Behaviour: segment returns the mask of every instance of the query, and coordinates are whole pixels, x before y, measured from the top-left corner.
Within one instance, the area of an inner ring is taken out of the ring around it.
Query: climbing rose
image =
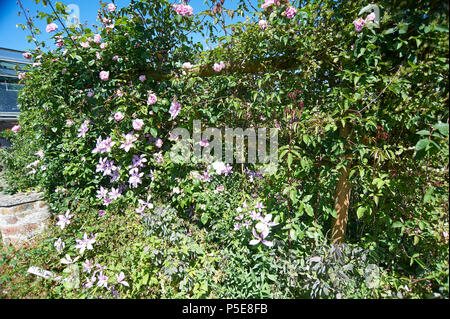
[[[269,7],[270,7],[275,4],[275,1],[273,0],[266,0],[264,4],[262,5],[262,9],[264,10]]]
[[[102,43],[101,42],[100,47],[102,50],[107,49],[105,48],[109,45],[106,43]]]
[[[184,64],[183,62],[182,68],[185,69],[190,69],[192,68],[192,64],[189,62],[185,62]]]
[[[132,124],[134,129],[137,130],[141,130],[144,125],[144,121],[140,119],[135,119]]]
[[[178,13],[177,14],[184,16],[192,16],[193,14],[193,8],[189,5],[182,4],[178,5],[173,5],[174,10]]]
[[[364,23],[365,25],[365,20],[361,18],[357,18],[359,19],[353,21],[353,23],[355,26],[356,31],[359,32],[362,30]]]
[[[268,24],[266,20],[260,20],[258,24],[259,24],[259,27],[263,30],[265,30],[267,28]]]
[[[31,59],[32,58],[32,54],[29,52],[25,52],[24,54],[23,52],[23,57],[26,59]]]
[[[23,72],[18,74],[18,78],[21,80],[25,79],[26,75],[27,74]]]
[[[100,43],[102,38],[100,34],[96,34],[95,36],[94,34],[94,42],[98,44]]]
[[[157,102],[157,98],[155,94],[151,93],[148,96],[147,104],[150,105],[152,105],[156,103]]]
[[[123,119],[124,117],[123,113],[122,112],[118,112],[114,115],[114,119],[117,121],[119,121]]]
[[[179,113],[181,109],[181,105],[175,100],[174,99],[171,105],[171,109],[170,107],[169,112],[171,115],[171,120],[175,119],[175,118]]]
[[[142,82],[146,81],[146,76],[144,75],[140,75],[139,78],[140,81]]]
[[[365,23],[367,23],[374,20],[376,16],[374,12],[370,13],[367,17],[366,16]]]
[[[100,79],[104,81],[108,81],[109,79],[109,71],[101,71],[100,74]]]
[[[15,125],[11,130],[15,133],[17,133],[21,128],[21,126],[19,125]]]
[[[282,15],[284,15],[288,18],[290,19],[294,17],[295,16],[297,12],[295,8],[290,6],[290,7],[287,8],[285,12],[282,13]]]
[[[225,65],[223,61],[219,62],[221,63],[215,63],[213,66],[214,71],[218,72],[222,71],[225,67]]]
[[[155,143],[155,145],[157,148],[161,148],[163,143],[164,142],[160,139],[157,139]]]
[[[48,24],[46,28],[46,32],[50,33],[51,32],[55,31],[59,28],[58,27],[55,23],[50,23],[52,24]]]
[[[116,10],[116,6],[112,3],[111,3],[109,4],[108,5],[108,11],[112,12]]]

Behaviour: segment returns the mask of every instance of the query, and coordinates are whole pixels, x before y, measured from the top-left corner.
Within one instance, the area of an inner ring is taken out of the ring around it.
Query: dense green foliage
[[[435,2],[386,1],[378,4],[381,11],[379,26],[367,22],[358,33],[353,24],[367,1],[294,1],[255,11],[242,0],[237,11],[217,10],[182,17],[165,1],[138,1],[114,12],[102,7],[99,17],[111,20],[96,30],[81,26],[55,32],[65,44],[54,50],[35,49],[33,58],[42,63],[27,72],[20,98],[20,130],[13,139],[14,147],[1,153],[12,188],[22,189],[35,185],[44,189],[56,221],[69,210],[73,217],[66,227],[52,227],[38,249],[46,251],[45,258],[38,254],[32,261],[61,275],[68,266],[59,260],[66,255],[82,257],[69,267],[79,267],[82,286],[93,276],[81,270],[86,258],[106,267],[98,272],[109,277],[108,288],[96,286],[74,290],[48,282],[49,297],[71,297],[266,298],[405,298],[448,297],[448,64],[448,6]],[[279,165],[275,175],[259,174],[265,164],[233,164],[231,174],[218,174],[203,163],[174,164],[169,155],[174,141],[169,134],[174,127],[183,127],[192,132],[194,120],[202,120],[202,127],[279,127]],[[329,236],[335,212],[335,190],[341,167],[348,167],[351,192],[346,244],[330,245]],[[235,226],[242,212],[246,217],[259,209],[264,216],[272,215],[274,223],[268,238],[275,246],[251,245],[253,221]],[[137,156],[147,155],[141,183],[134,188],[129,180]],[[119,178],[113,181],[98,169],[99,159],[107,156],[118,168]],[[97,194],[102,187],[122,189],[118,199],[106,204]],[[223,14],[248,16],[245,20],[226,27],[224,35],[214,29],[223,25]],[[209,37],[215,48],[206,50],[188,36],[192,31]],[[92,249],[81,250],[75,246],[84,234],[97,234]],[[115,144],[105,153],[92,152],[108,136]],[[41,14],[50,24],[65,10],[59,4],[52,15]],[[131,130],[136,137],[129,151],[120,147]],[[290,5],[298,9],[292,19],[283,14]],[[115,277],[122,271],[129,286],[120,285]],[[53,245],[58,238],[66,244],[59,254]],[[171,116],[174,100],[182,106],[179,114]],[[213,70],[214,64],[224,60],[226,68],[219,72]],[[142,118],[144,125],[139,131],[132,122]],[[91,39],[99,33],[105,48]],[[154,105],[146,101],[152,93],[158,98]],[[197,175],[206,172],[211,180],[200,180]],[[109,71],[107,80],[99,78],[101,71]],[[181,67],[186,61],[195,66],[191,69]],[[338,132],[344,128],[350,129],[346,137]],[[85,137],[79,132],[86,123]],[[266,20],[266,29],[257,23]],[[113,118],[121,112],[123,119]]]

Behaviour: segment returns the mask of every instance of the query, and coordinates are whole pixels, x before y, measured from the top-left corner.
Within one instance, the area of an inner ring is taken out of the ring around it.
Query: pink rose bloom
[[[281,14],[284,15],[288,18],[291,19],[295,16],[297,12],[295,8],[290,6],[286,9],[286,11]]]
[[[56,44],[58,48],[60,48],[64,45],[64,41],[60,39],[56,41]]]
[[[140,119],[135,119],[132,124],[132,125],[134,129],[139,131],[140,130],[141,130],[144,125],[144,121]]]
[[[107,49],[105,48],[109,45],[106,43],[102,43],[100,46],[100,47],[102,50]]]
[[[178,13],[177,14],[184,16],[192,16],[193,14],[193,8],[189,5],[182,4],[178,5],[173,5],[174,10]]]
[[[118,112],[114,115],[114,119],[117,121],[119,121],[123,119],[124,117],[123,113],[119,111],[120,112]]]
[[[46,32],[50,33],[51,32],[55,31],[59,28],[58,27],[55,23],[50,23],[52,24],[48,24],[46,28]]]
[[[37,67],[41,66],[41,62],[36,62],[32,64],[34,66],[32,67]]]
[[[98,60],[101,59],[101,56],[99,52],[96,52],[96,57]]]
[[[104,81],[108,81],[109,79],[109,71],[101,71],[100,74],[100,79]]]
[[[370,13],[367,17],[366,16],[365,23],[370,22],[374,20],[375,20],[376,16],[374,12]]]
[[[89,42],[82,42],[80,43],[81,47],[85,48],[89,48],[90,46]]]
[[[93,95],[94,97],[94,92],[92,91],[88,91],[87,95],[90,99]]]
[[[275,4],[275,1],[273,0],[266,0],[264,4],[262,5],[262,9],[264,10],[269,7]]]
[[[100,43],[102,38],[100,34],[96,34],[95,36],[94,34],[94,42],[98,44]]]
[[[267,28],[268,24],[266,20],[260,20],[258,24],[259,24],[259,27],[263,30],[265,30]]]
[[[139,78],[140,81],[142,82],[146,81],[146,76],[144,75],[140,75]]]
[[[116,91],[116,96],[121,97],[123,96],[123,91],[119,90]]]
[[[23,52],[23,57],[26,59],[31,59],[32,58],[32,54],[29,52],[25,52],[24,54]]]
[[[17,133],[21,128],[21,126],[20,125],[17,125],[13,126],[11,130],[15,133]]]
[[[157,148],[161,148],[163,143],[164,142],[160,139],[157,139],[155,143],[155,145]]]
[[[26,78],[26,73],[22,73],[24,72],[20,73],[19,72],[18,77],[21,81],[22,80]]]
[[[147,104],[150,105],[152,105],[156,103],[157,102],[157,98],[155,94],[151,93],[148,96]]]
[[[112,12],[116,10],[116,6],[112,3],[111,3],[109,4],[108,5],[108,11]]]
[[[223,61],[219,62],[221,63],[215,63],[213,66],[214,71],[219,72],[221,72],[225,67],[225,65]]]
[[[353,23],[355,26],[356,31],[359,32],[362,30],[363,26],[365,23],[364,19],[360,18],[357,18],[359,19],[353,21]]]
[[[116,55],[114,56],[113,56],[112,60],[115,61],[117,61],[119,58],[120,57]]]
[[[200,145],[203,147],[207,147],[209,145],[209,141],[205,139],[200,141]]]
[[[190,69],[192,68],[192,64],[189,62],[185,62],[184,64],[183,62],[182,68],[185,69]]]
[[[62,74],[65,74],[67,71],[66,67],[65,69],[64,67],[61,71]]]
[[[66,121],[66,125],[68,126],[72,126],[73,122],[69,119],[67,120]]]

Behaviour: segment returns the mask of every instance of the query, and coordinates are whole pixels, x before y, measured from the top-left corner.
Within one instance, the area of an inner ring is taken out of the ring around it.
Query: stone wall
[[[42,193],[24,193],[12,195],[4,194],[0,192],[0,226],[1,236],[4,244],[11,244],[16,247],[19,246],[40,233],[46,228],[47,222],[50,215],[47,204],[42,199]]]

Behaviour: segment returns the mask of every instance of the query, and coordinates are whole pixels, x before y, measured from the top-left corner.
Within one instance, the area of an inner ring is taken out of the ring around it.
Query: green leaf
[[[439,131],[439,133],[443,135],[444,136],[448,136],[449,134],[449,124],[447,123],[438,123],[434,125],[434,128]]]
[[[358,219],[361,219],[364,215],[364,214],[367,209],[367,208],[362,206],[358,208],[357,211],[357,215]]]
[[[430,144],[430,140],[426,139],[422,139],[418,141],[416,145],[416,151],[419,152],[426,149],[429,145]]]

